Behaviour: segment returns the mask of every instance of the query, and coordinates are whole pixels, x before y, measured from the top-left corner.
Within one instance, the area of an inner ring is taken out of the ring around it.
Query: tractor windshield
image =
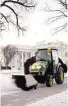
[[[42,49],[37,52],[36,53],[36,60],[39,61],[44,61],[48,60],[51,61],[51,52],[48,52],[50,51],[43,49],[45,50]]]

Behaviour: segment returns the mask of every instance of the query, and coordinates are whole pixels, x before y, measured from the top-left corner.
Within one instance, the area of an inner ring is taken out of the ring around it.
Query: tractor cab
[[[50,48],[42,49],[37,49],[39,50],[35,53],[36,59],[36,61],[47,61],[52,62],[52,61],[56,63],[58,63],[58,49],[54,49],[49,47]]]
[[[51,61],[52,57],[51,59],[51,50],[45,49],[39,49],[35,54],[36,58],[36,61]]]
[[[49,48],[42,49],[38,49],[36,53],[35,54],[36,58],[36,62],[31,66],[30,73],[33,74],[43,75],[43,77],[46,73],[47,72],[52,73],[53,75],[54,71],[52,70],[55,70],[58,65],[58,55],[57,51],[59,50],[55,49],[49,47]]]

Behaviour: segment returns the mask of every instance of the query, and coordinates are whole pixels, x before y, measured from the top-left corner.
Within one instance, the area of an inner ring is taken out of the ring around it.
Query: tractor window
[[[55,64],[58,64],[58,54],[56,50],[52,50],[52,53],[53,59],[55,62]]]
[[[43,61],[47,60],[51,60],[51,53],[48,52],[48,50],[39,50],[36,54],[36,59],[37,61],[41,60],[45,60]]]

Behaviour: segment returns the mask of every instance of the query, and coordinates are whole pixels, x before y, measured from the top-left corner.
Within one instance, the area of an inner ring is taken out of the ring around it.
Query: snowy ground
[[[6,95],[17,92],[16,89],[18,89],[14,83],[14,80],[10,78],[13,76],[9,75],[0,75],[1,81],[0,80],[1,87],[1,91],[0,95]]]
[[[30,103],[25,106],[42,106],[43,103],[43,106],[68,106],[67,100],[68,98],[67,94],[68,94],[67,90],[65,91],[64,91],[60,93],[56,94],[52,96],[50,96],[46,98],[44,98],[33,103]],[[16,87],[15,83],[14,85],[14,80],[10,79],[12,78],[12,74],[9,73],[5,74],[7,73],[3,73],[1,74],[0,72],[0,95],[10,95],[12,93],[20,92],[20,89]],[[65,77],[67,77],[68,76],[68,72],[66,75],[65,73]],[[67,80],[67,82],[68,82],[68,81]],[[11,89],[10,90],[10,88],[11,88]],[[9,90],[8,91],[8,89],[9,89]]]
[[[33,103],[30,103],[25,106],[43,106],[41,105],[46,106],[68,106],[68,85],[67,86],[67,90],[64,91],[60,93],[50,96],[46,98],[43,98]],[[66,76],[64,77],[68,77],[68,73],[64,75]],[[68,84],[68,79],[67,78],[67,82]]]
[[[67,90],[57,94],[50,96],[46,98],[43,98],[33,103],[30,103],[25,106],[43,106],[41,105],[46,106],[68,106],[68,85],[67,86]],[[64,77],[68,77],[68,73],[64,75],[66,76]],[[67,82],[68,84],[68,79],[67,78]]]
[[[21,70],[20,73],[16,70],[10,70],[12,71],[9,70],[5,71],[7,70],[2,70],[0,73],[0,95],[8,95],[14,93],[19,92],[19,87],[18,89],[14,82],[14,79],[12,79],[12,75],[15,74],[21,74],[22,73],[23,74]]]
[[[4,72],[1,74],[0,75],[0,93],[1,91],[0,95],[6,95],[7,93],[7,95],[12,93],[13,91],[13,93],[18,92],[19,92],[19,87],[18,89],[14,82],[14,79],[12,79],[12,75],[13,74],[8,72],[10,71],[6,72],[8,73]],[[65,77],[67,77],[68,76],[68,72],[66,75],[65,73]],[[19,74],[15,72],[16,73],[12,73],[15,74]],[[23,76],[23,73],[22,74]],[[10,88],[11,88],[11,89],[10,90]],[[16,92],[16,90],[17,90],[17,91]]]
[[[44,98],[40,100],[39,100],[34,103],[27,104],[26,106],[68,106],[68,101],[67,103],[68,97],[67,93],[68,95],[68,91],[66,91],[68,90],[64,91],[60,93],[56,94],[52,96],[46,97],[48,98]]]

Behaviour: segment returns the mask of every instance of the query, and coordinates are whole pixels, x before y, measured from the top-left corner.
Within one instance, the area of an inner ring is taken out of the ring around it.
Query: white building
[[[33,47],[25,45],[19,46],[21,45],[16,45],[16,46],[18,49],[19,53],[16,53],[9,64],[10,64],[11,67],[19,70],[23,69],[24,67],[24,65],[23,67],[24,63],[26,60],[34,55]]]
[[[10,62],[9,65],[12,69],[23,70],[24,68],[24,63],[26,60],[34,55],[33,47],[32,46],[24,45],[12,45],[14,46],[18,49],[18,53],[16,53]],[[1,59],[2,57],[0,64],[1,62],[2,67],[5,63],[5,60],[4,62],[5,58],[3,60],[2,56],[3,58],[3,54],[4,53],[0,52],[1,57],[0,55]],[[0,50],[1,52],[1,48]]]
[[[4,65],[4,57],[2,51],[3,46],[0,46],[0,71],[1,69],[2,62]]]

